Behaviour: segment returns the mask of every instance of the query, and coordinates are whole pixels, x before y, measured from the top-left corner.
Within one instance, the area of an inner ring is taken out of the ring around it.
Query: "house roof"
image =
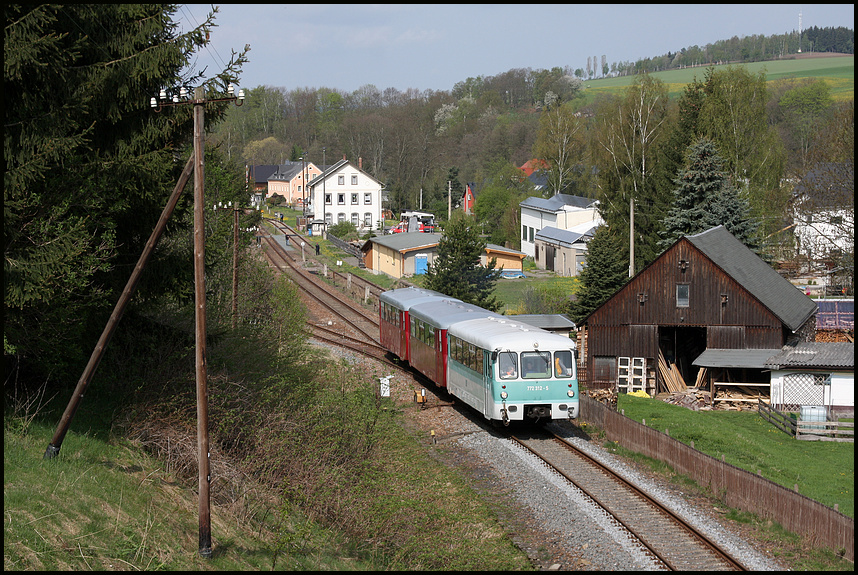
[[[350,164],[349,160],[343,159],[332,165],[326,166],[320,166],[323,172],[311,180],[307,184],[308,187],[313,187],[321,183],[332,175],[337,172],[343,167]],[[374,177],[363,170],[356,167],[354,168],[359,171],[383,187],[382,183]]]
[[[594,235],[596,226],[595,223],[588,223],[589,229],[582,231],[576,231],[560,229],[552,226],[547,226],[536,233],[535,239],[566,246],[571,246],[576,243],[585,242]],[[581,229],[579,225],[575,227]]]
[[[786,345],[764,363],[766,368],[775,370],[801,368],[854,370],[854,343],[828,342],[799,342],[794,345]]]
[[[498,245],[490,243],[486,245],[486,252],[495,252],[509,254],[519,256],[523,258],[526,257],[526,253],[510,248],[505,247]]]
[[[830,208],[841,208],[846,200],[851,200],[854,196],[854,164],[848,163],[822,162],[816,165],[810,170],[805,175],[793,190],[794,195],[810,201],[812,205],[819,209]]]
[[[598,200],[565,194],[556,194],[549,198],[543,198],[536,196],[532,196],[527,198],[519,204],[522,207],[526,207],[537,210],[554,213],[561,211],[567,206],[583,209],[591,207],[599,202]]]
[[[767,360],[781,350],[779,349],[719,349],[713,348],[706,350],[692,362],[692,364],[701,367],[741,368],[758,369],[763,369]]]
[[[299,162],[294,162],[290,161],[282,165],[275,166],[275,171],[269,175],[268,180],[272,180],[289,181],[303,171],[305,163]]]
[[[380,236],[370,238],[362,247],[362,251],[368,251],[372,243],[392,249],[399,252],[406,252],[415,250],[436,247],[440,241],[441,234],[435,233],[411,232],[404,232],[402,233]]]
[[[256,183],[267,183],[270,175],[277,171],[279,165],[249,165],[250,178]]]
[[[720,225],[704,232],[684,237],[726,273],[740,284],[773,313],[786,326],[795,333],[817,310],[817,304],[785,279],[724,228]]]

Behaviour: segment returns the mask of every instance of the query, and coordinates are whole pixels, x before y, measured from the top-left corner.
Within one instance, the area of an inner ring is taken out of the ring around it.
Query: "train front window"
[[[551,352],[521,352],[522,378],[527,379],[543,379],[551,377]]]
[[[499,355],[499,379],[512,379],[517,378],[518,374],[517,361],[517,355],[512,352],[501,352]]]
[[[573,356],[571,351],[567,350],[554,352],[555,361],[554,362],[554,375],[558,378],[569,378],[573,376]]]

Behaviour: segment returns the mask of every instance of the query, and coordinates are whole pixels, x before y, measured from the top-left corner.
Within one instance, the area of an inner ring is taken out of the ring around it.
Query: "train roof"
[[[454,298],[447,298],[439,300],[434,300],[418,303],[410,308],[410,315],[420,319],[439,329],[448,329],[452,324],[477,318],[494,316],[503,317],[498,314]]]
[[[399,309],[407,311],[413,306],[419,303],[441,299],[452,299],[447,296],[433,290],[413,287],[406,287],[382,292],[379,297],[379,301],[388,303]]]
[[[494,317],[479,318],[455,323],[449,327],[448,334],[471,342],[486,350],[516,350],[520,351],[541,349],[550,350],[574,348],[574,341],[570,338],[527,325],[502,315],[501,319]]]

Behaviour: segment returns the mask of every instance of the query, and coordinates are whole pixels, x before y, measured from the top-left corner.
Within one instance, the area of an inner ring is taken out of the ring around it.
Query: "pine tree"
[[[623,259],[623,250],[621,241],[605,226],[600,226],[593,237],[587,245],[586,265],[579,276],[582,286],[577,295],[577,299],[571,303],[569,310],[570,318],[578,324],[628,282],[628,262]]]
[[[758,249],[755,240],[756,226],[749,216],[750,212],[748,201],[743,198],[724,170],[724,161],[713,142],[705,138],[700,138],[690,147],[685,166],[674,181],[676,185],[673,204],[663,221],[664,231],[659,246],[664,250],[683,236],[696,234],[721,224],[731,233],[753,250]]]
[[[480,236],[478,228],[473,217],[456,212],[448,223],[439,243],[435,260],[429,265],[426,276],[425,287],[492,311],[497,311],[501,304],[492,294],[494,287],[500,276],[500,270],[495,270],[496,262],[494,258],[485,266],[481,266],[481,255],[485,253],[486,243]]]
[[[194,52],[206,45],[208,32],[213,28],[213,13],[198,27],[180,34],[172,18],[177,6],[145,4],[7,5],[4,9],[4,160],[4,337],[23,374],[26,363],[54,380],[67,368],[78,376],[78,364],[91,353],[92,332],[99,334],[185,164],[177,155],[188,148],[193,136],[192,106],[172,107],[155,114],[148,102],[161,88],[192,87],[203,78],[189,70]],[[138,291],[141,296],[180,292],[176,284],[189,285],[187,241],[161,244]],[[210,91],[223,93],[245,60],[243,54],[206,86]],[[173,215],[171,232],[182,231],[183,216],[189,214],[192,200],[187,193]],[[207,106],[206,124],[216,122],[226,111],[226,104]],[[175,273],[179,263],[184,274]]]

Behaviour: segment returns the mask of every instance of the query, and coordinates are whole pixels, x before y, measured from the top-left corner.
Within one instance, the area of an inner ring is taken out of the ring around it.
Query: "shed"
[[[427,266],[434,261],[441,235],[437,233],[404,232],[395,234],[373,237],[366,241],[361,248],[364,255],[365,267],[375,273],[385,273],[393,277],[400,278],[425,273]]]
[[[660,365],[674,366],[688,385],[696,382],[700,370],[693,365],[707,350],[777,350],[790,341],[810,341],[814,336],[817,305],[720,225],[698,234],[682,237],[581,322],[578,333],[583,385],[592,388],[617,389],[621,366],[641,366],[645,389],[652,395],[669,387]],[[763,378],[762,369],[754,378]]]
[[[798,342],[784,347],[766,361],[766,368],[771,369],[771,404],[782,411],[798,411],[805,406],[823,406],[830,414],[842,417],[854,417],[854,344],[838,342]]]
[[[597,225],[593,222],[586,222],[569,230],[548,226],[537,232],[534,239],[535,249],[535,262],[538,268],[553,271],[559,276],[568,277],[578,276],[586,263],[587,243],[593,236]]]

